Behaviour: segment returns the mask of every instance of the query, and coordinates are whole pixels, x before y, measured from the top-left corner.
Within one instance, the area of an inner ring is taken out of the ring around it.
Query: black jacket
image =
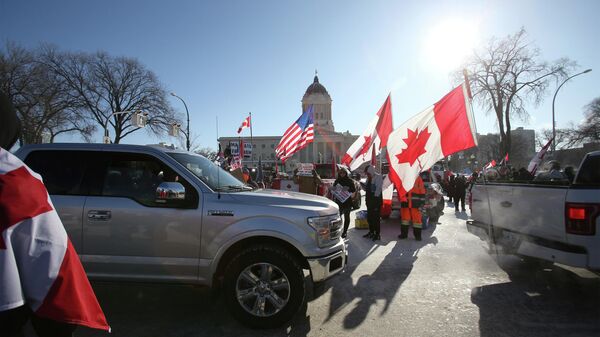
[[[338,177],[335,181],[333,185],[333,186],[340,185],[340,186],[347,187],[347,190],[352,193],[356,192],[355,184],[353,180],[346,175],[345,177]],[[351,207],[352,203],[352,198],[348,198],[343,204],[340,204],[336,199],[336,202],[342,206],[347,207]]]

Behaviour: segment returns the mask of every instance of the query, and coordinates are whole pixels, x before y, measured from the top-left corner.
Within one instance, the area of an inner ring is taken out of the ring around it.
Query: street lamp
[[[190,149],[190,126],[189,113],[187,105],[184,100],[173,92],[171,92],[170,95],[177,98],[183,102],[186,111],[187,119],[187,132],[185,133],[186,139],[186,148],[188,152]]]
[[[566,82],[575,77],[592,71],[592,69],[588,69],[581,72],[573,75],[564,80],[557,88],[554,95],[552,103],[552,121],[553,119],[552,128],[553,141],[552,144],[552,152],[554,153],[556,149],[556,144],[555,115],[555,100],[558,93],[560,89]]]

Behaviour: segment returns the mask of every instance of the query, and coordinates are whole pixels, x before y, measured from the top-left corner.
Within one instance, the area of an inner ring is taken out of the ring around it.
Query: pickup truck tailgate
[[[559,186],[528,185],[514,184],[508,185],[504,184],[486,184],[490,204],[492,225],[531,236],[559,242],[565,242],[566,238],[564,223],[564,205],[568,189],[567,187]]]
[[[589,269],[600,270],[600,216],[598,213],[598,209],[600,209],[600,188],[579,187],[574,186],[567,192],[567,203],[574,205],[595,205],[596,210],[595,214],[586,214],[594,223],[592,227],[592,234],[575,234],[567,233],[567,242],[572,245],[580,246],[586,249],[588,258],[587,265]]]

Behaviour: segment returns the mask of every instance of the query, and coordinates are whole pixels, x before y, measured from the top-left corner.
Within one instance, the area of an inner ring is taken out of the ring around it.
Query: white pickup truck
[[[468,230],[489,243],[491,251],[540,259],[576,267],[586,268],[596,272],[600,272],[600,150],[586,154],[572,183],[559,184],[547,182],[500,183],[496,182],[477,183],[472,189],[473,197],[472,220],[467,221]]]

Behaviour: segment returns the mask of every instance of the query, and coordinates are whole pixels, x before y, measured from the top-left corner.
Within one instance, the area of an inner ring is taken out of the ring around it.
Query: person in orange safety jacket
[[[400,239],[404,239],[408,237],[409,228],[412,222],[414,236],[417,241],[421,241],[422,221],[422,216],[419,208],[424,205],[426,196],[426,191],[423,180],[418,175],[413,188],[408,193],[401,197],[401,207],[400,211],[401,215],[401,234],[397,237]]]

